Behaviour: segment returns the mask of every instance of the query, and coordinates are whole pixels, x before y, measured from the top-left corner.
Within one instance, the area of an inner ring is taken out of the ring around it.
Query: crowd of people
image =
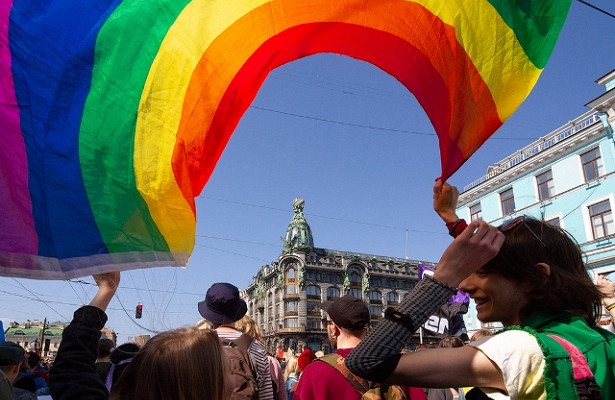
[[[193,327],[166,331],[155,336],[142,347],[115,347],[99,337],[107,318],[105,311],[120,284],[120,272],[112,272],[93,276],[99,288],[91,303],[78,309],[64,332],[62,343],[49,374],[49,386],[37,386],[30,394],[47,389],[55,400],[82,399],[212,399],[307,400],[330,399],[427,399],[431,400],[484,399],[614,399],[615,391],[615,335],[596,324],[604,306],[615,321],[615,283],[601,275],[594,283],[587,271],[578,245],[564,230],[523,215],[496,227],[479,220],[468,223],[456,215],[457,189],[438,180],[434,188],[434,208],[455,238],[444,252],[432,276],[425,276],[399,305],[386,309],[382,320],[371,329],[369,310],[363,301],[349,295],[321,303],[329,341],[336,351],[330,354],[315,354],[309,347],[285,360],[285,367],[265,349],[262,333],[255,322],[246,315],[247,306],[231,283],[215,283],[197,307],[203,320]],[[501,323],[504,328],[500,332],[476,331],[467,344],[456,337],[445,337],[437,348],[409,351],[405,348],[412,334],[460,289],[475,301],[478,320]],[[27,398],[14,383],[29,372],[19,370],[26,360],[24,348],[9,342],[0,344],[0,399]]]

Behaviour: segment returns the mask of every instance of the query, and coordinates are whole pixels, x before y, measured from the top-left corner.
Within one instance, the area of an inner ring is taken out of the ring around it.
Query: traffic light
[[[140,319],[142,316],[143,305],[139,304],[136,306],[136,310],[135,317],[136,319]]]

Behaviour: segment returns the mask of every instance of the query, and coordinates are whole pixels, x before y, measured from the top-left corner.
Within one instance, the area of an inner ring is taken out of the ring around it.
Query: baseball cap
[[[339,327],[354,330],[368,327],[370,323],[370,314],[367,305],[361,300],[350,295],[346,295],[333,301],[326,301],[321,304],[321,308],[327,312],[333,322]]]

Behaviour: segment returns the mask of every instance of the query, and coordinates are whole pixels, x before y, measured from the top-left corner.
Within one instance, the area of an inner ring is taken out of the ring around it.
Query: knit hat
[[[346,295],[334,301],[326,301],[321,303],[321,308],[327,312],[333,322],[339,327],[354,330],[369,327],[370,323],[370,313],[366,304],[361,300],[350,295]]]
[[[298,358],[298,368],[303,371],[309,364],[317,358],[315,354],[311,349],[307,348],[306,348],[301,354]]]
[[[11,342],[4,342],[0,344],[0,365],[4,366],[20,364],[25,358],[25,351],[22,347],[15,343]]]
[[[198,310],[203,317],[213,323],[218,324],[223,324],[232,323],[242,318],[247,313],[247,306],[244,300],[240,299],[238,288],[229,283],[215,283],[208,289],[205,300],[198,303]]]

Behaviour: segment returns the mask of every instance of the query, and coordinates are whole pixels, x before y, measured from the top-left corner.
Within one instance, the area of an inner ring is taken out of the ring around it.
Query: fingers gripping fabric
[[[396,308],[387,310],[384,319],[378,323],[349,355],[345,358],[345,364],[351,372],[363,378],[377,382],[382,382],[393,372],[401,356],[400,352],[416,329],[421,325],[440,307],[449,300],[451,296],[455,294],[457,290],[447,286],[426,275],[416,286],[406,299]]]

